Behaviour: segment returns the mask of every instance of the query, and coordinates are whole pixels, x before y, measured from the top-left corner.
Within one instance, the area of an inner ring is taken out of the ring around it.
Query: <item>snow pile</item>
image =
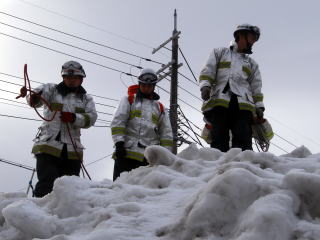
[[[241,152],[240,149],[231,149],[227,154],[211,148],[198,149],[194,144],[176,156],[159,146],[147,147],[146,154],[151,166],[136,169],[129,173],[123,173],[115,183],[110,181],[94,182],[76,177],[64,177],[56,180],[52,193],[41,199],[29,198],[20,193],[12,193],[0,194],[0,239],[9,240],[47,239],[56,240],[103,240],[107,239],[126,240],[158,239],[163,240],[283,240],[287,239],[312,240],[320,240],[320,155],[312,155],[308,149],[301,147],[289,154],[278,157],[269,153],[257,153],[250,151]]]

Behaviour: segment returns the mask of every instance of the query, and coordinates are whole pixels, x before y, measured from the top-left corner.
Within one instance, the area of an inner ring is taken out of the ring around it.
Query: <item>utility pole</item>
[[[170,119],[172,127],[173,135],[173,153],[176,154],[177,152],[178,127],[177,120],[178,122],[178,115],[177,110],[178,102],[177,104],[178,94],[178,47],[179,49],[178,42],[178,37],[174,37],[177,33],[177,15],[176,10],[175,8],[174,15],[174,29],[172,35],[172,58],[171,79],[171,83],[170,104]]]
[[[161,66],[163,67],[156,72],[159,74],[159,81],[168,76],[171,76],[170,99],[170,108],[169,112],[170,118],[173,134],[173,153],[176,154],[177,152],[178,128],[178,102],[177,104],[178,96],[178,68],[182,66],[182,63],[178,64],[178,49],[179,51],[178,39],[181,32],[177,30],[177,14],[175,8],[174,15],[174,29],[172,33],[172,36],[158,47],[152,50],[152,54],[153,54],[163,47],[172,40],[172,55],[171,60],[168,64]],[[161,75],[160,73],[167,69],[167,68],[171,69],[168,72]]]

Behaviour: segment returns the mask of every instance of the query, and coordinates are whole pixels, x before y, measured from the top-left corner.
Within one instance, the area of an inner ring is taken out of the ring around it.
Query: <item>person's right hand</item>
[[[41,99],[41,97],[40,97],[42,92],[38,92],[40,93],[32,93],[30,96],[29,102],[31,107],[33,107],[39,103]]]
[[[201,96],[204,101],[207,101],[210,97],[211,88],[207,86],[203,87],[201,89]]]
[[[116,148],[115,152],[116,160],[117,160],[121,159],[125,157],[127,152],[124,146],[124,142],[122,141],[118,142],[115,143]]]

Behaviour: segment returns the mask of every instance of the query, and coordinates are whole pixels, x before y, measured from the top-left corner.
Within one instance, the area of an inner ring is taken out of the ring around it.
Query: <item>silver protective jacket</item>
[[[262,85],[261,77],[258,65],[249,55],[237,52],[237,44],[233,42],[231,48],[218,48],[213,50],[205,66],[200,73],[200,89],[206,86],[211,88],[210,99],[204,102],[202,108],[203,112],[211,110],[214,107],[219,106],[228,107],[232,93],[237,95],[240,110],[249,110],[254,112],[255,108],[264,107],[263,102],[263,95],[261,91]],[[227,84],[229,84],[229,89],[225,91]]]
[[[35,89],[34,92],[41,93],[41,97],[45,99],[51,107],[52,111],[50,110],[48,106],[41,101],[34,107],[38,107],[44,106],[43,115],[45,119],[54,119],[51,121],[43,121],[43,124],[39,127],[39,131],[34,141],[35,143],[31,152],[35,154],[42,153],[46,153],[58,157],[60,157],[63,146],[65,143],[67,145],[68,157],[70,159],[74,159],[83,158],[83,150],[84,148],[80,140],[80,128],[88,128],[94,125],[97,118],[97,113],[95,108],[95,104],[92,97],[84,93],[80,96],[74,93],[69,93],[63,97],[57,89],[57,84],[50,84],[45,84]],[[74,123],[68,123],[70,134],[67,127],[67,123],[62,122],[60,118],[61,114],[61,111],[75,113],[76,118]],[[76,153],[71,141],[71,136],[76,147]],[[30,96],[28,96],[27,100],[30,105]],[[56,111],[55,117],[53,116]]]
[[[131,105],[126,95],[121,100],[112,120],[111,125],[112,136],[114,143],[124,141],[127,152],[126,158],[135,159],[133,160],[143,161],[144,157],[144,151],[147,146],[154,145],[160,145],[172,151],[173,142],[171,125],[167,111],[161,111],[160,103],[156,100],[152,100],[144,98],[137,100],[136,95]]]

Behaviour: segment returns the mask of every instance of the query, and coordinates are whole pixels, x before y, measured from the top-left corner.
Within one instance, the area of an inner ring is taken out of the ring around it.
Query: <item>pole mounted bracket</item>
[[[166,44],[170,42],[174,39],[178,37],[179,37],[179,36],[181,33],[181,31],[176,32],[172,37],[171,37],[163,43],[158,47],[154,49],[153,48],[152,54],[156,53],[156,52],[166,45]]]

